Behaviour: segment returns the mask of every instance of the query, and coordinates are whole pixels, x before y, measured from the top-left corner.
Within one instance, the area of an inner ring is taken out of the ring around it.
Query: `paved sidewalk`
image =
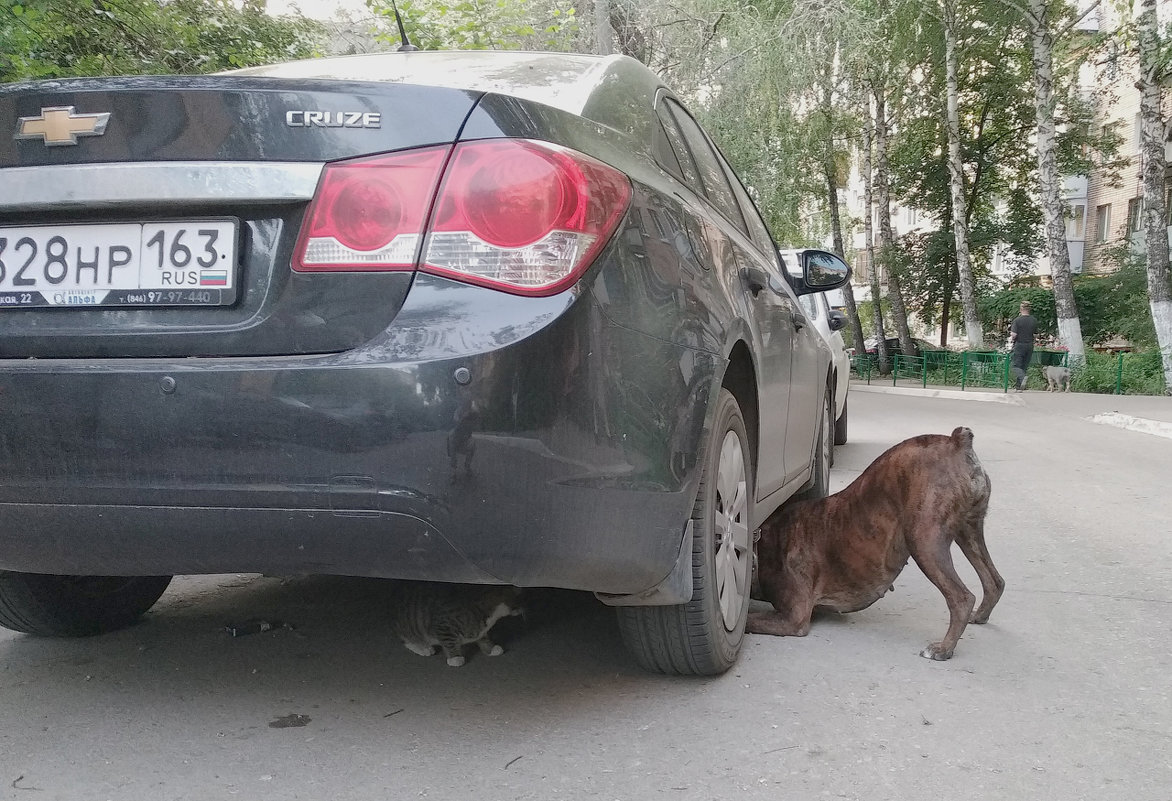
[[[1050,393],[1043,390],[1030,390],[1020,393],[1006,393],[999,389],[971,388],[961,391],[957,387],[929,385],[925,388],[908,381],[894,387],[890,384],[874,381],[869,385],[865,381],[851,380],[850,391],[871,392],[912,396],[1004,403],[1047,413],[1089,419],[1101,423],[1172,438],[1172,398],[1160,396],[1115,395],[1071,392],[1067,393]]]

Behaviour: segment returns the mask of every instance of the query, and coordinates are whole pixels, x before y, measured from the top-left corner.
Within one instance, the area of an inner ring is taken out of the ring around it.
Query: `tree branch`
[[[1095,0],[1089,7],[1054,34],[1054,40],[1060,39],[1065,35],[1093,11],[1097,10],[1102,0]]]
[[[1013,0],[997,0],[1002,4],[1016,11],[1028,20],[1032,20],[1033,16],[1027,7],[1021,5]]]

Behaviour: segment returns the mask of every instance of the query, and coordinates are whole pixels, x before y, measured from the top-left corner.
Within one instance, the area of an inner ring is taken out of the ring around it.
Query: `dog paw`
[[[953,650],[944,648],[942,643],[933,643],[920,652],[920,656],[936,661],[944,661],[950,659],[953,655]]]
[[[446,661],[449,666],[457,667],[465,665],[466,659],[464,656],[454,656],[452,657],[448,657]]]
[[[990,615],[989,613],[979,614],[974,612],[969,619],[969,624],[975,624],[982,625],[988,622]]]
[[[751,613],[748,618],[746,626],[746,632],[754,634],[762,634],[776,636],[806,636],[809,631],[809,621],[795,627],[775,612]]]
[[[487,652],[487,656],[499,656],[503,654],[504,650],[502,646],[498,644],[494,644]]]

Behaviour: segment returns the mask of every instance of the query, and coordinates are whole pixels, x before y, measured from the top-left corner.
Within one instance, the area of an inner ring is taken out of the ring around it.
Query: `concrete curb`
[[[1024,400],[1020,395],[997,392],[964,391],[958,390],[930,389],[906,387],[859,384],[851,382],[850,391],[856,391],[933,398],[1000,403],[1020,406],[1024,405]]]
[[[1124,429],[1172,439],[1172,423],[1157,421],[1114,412],[1107,412],[1086,417],[1087,420],[1094,423],[1113,426]]]

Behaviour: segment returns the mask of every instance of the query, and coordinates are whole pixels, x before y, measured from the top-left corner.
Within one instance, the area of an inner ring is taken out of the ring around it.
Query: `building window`
[[[1128,200],[1128,230],[1131,232],[1139,232],[1142,228],[1142,215],[1144,206],[1142,197],[1138,197]]]
[[[1084,239],[1085,233],[1085,204],[1081,203],[1070,204],[1066,217],[1066,238],[1070,240],[1080,240]]]
[[[1111,204],[1105,204],[1097,207],[1096,212],[1096,241],[1101,243],[1108,241],[1110,234],[1110,226]]]

